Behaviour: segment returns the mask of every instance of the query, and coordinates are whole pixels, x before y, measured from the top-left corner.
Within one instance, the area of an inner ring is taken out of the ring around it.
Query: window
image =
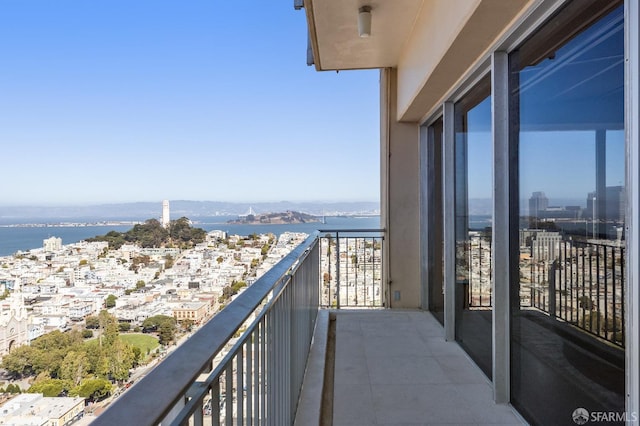
[[[513,243],[512,261],[518,272],[512,281],[511,332],[511,403],[533,424],[552,424],[563,418],[570,424],[572,411],[580,407],[593,411],[624,412],[624,223],[625,201],[624,120],[624,39],[622,6],[612,9],[616,2],[572,2],[510,56],[512,105],[512,146],[517,153],[518,201],[512,202],[518,237]]]

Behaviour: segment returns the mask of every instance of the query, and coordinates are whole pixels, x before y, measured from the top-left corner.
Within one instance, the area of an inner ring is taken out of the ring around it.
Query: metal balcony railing
[[[133,425],[269,425],[281,426],[293,423],[319,305],[320,245],[317,233],[310,237],[242,293],[149,373],[118,399],[93,422],[96,426]]]
[[[553,317],[561,319],[581,329],[624,348],[624,307],[625,293],[624,272],[625,248],[621,245],[564,240],[557,243],[555,253],[543,256],[539,255],[532,258],[529,281],[531,282],[530,292],[531,306],[547,313]]]
[[[321,293],[320,302],[323,307],[340,309],[346,307],[369,308],[384,307],[383,265],[382,258],[384,239],[384,229],[324,229],[319,231],[320,235]]]
[[[625,247],[617,242],[580,241],[571,239],[558,239],[541,243],[531,242],[529,259],[520,261],[520,306],[537,309],[618,346],[624,347],[624,310],[625,290],[624,275]],[[458,251],[464,250],[469,279],[466,285],[465,308],[491,308],[491,240],[477,235],[470,235],[469,240],[459,245]]]

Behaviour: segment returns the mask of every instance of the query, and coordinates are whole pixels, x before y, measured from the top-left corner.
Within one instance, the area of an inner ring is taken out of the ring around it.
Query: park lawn
[[[121,340],[126,342],[132,345],[140,348],[143,355],[154,349],[159,346],[158,338],[152,335],[139,333],[128,333],[126,334],[120,334],[119,337]]]

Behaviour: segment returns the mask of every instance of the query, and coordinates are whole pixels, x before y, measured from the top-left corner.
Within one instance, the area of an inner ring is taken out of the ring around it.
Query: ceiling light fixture
[[[369,37],[371,34],[371,6],[363,6],[359,8],[358,21],[358,31],[361,38]]]

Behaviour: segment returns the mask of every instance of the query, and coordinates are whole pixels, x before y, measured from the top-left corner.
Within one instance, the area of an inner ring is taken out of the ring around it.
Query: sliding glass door
[[[517,154],[518,200],[514,200],[512,216],[518,229],[512,250],[512,262],[517,262],[515,277],[512,281],[511,334],[511,399],[515,407],[533,424],[575,424],[571,414],[580,407],[589,411],[624,412],[624,323],[625,205],[624,88],[624,39],[622,6],[616,7],[616,2],[584,1],[569,4],[510,56],[512,91],[512,146]]]
[[[426,244],[427,262],[427,278],[429,298],[429,309],[440,323],[444,325],[444,294],[443,257],[444,253],[443,224],[444,215],[443,210],[443,171],[442,167],[443,153],[443,120],[440,118],[427,128],[427,143],[428,143],[426,184],[427,188],[427,214],[426,221],[428,237]]]
[[[490,78],[486,77],[461,100],[455,104],[455,273],[456,339],[480,367],[488,377],[492,377],[492,314],[491,273],[492,263],[491,248],[492,226],[492,152]]]

